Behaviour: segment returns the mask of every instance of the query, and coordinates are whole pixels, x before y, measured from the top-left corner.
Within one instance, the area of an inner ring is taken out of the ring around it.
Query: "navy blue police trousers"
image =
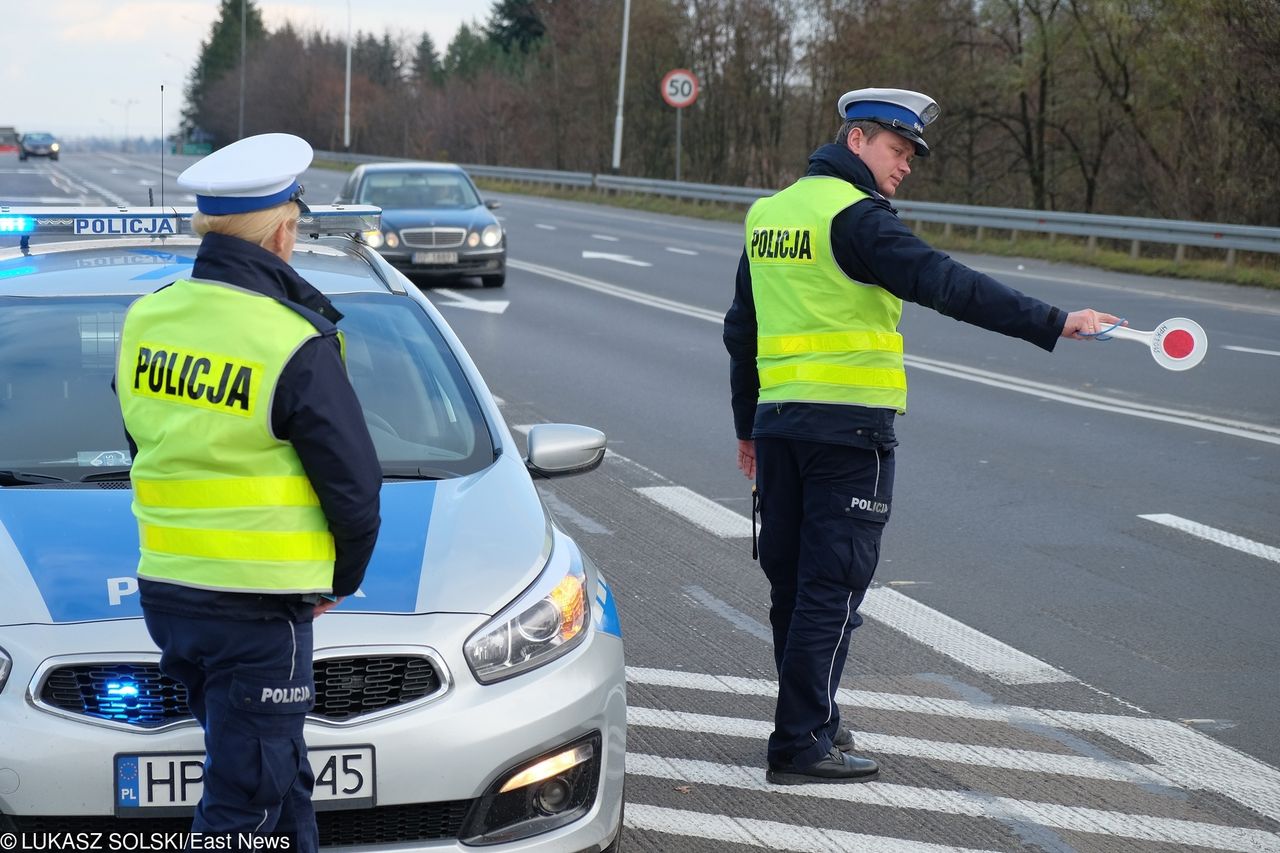
[[[314,781],[303,735],[304,718],[314,704],[312,622],[295,622],[284,618],[236,621],[179,615],[143,608],[147,629],[162,652],[160,670],[187,687],[189,707],[204,729],[206,754],[202,797],[197,807],[191,831],[198,833],[223,833],[288,834],[295,840],[291,850],[307,852],[317,850],[317,830],[311,798]]]
[[[759,560],[772,588],[770,614],[779,687],[774,730],[768,742],[768,760],[772,766],[803,768],[825,757],[841,724],[836,698],[853,630],[863,622],[857,611],[874,574],[880,551],[881,534],[890,514],[894,476],[893,448],[876,450],[783,438],[759,438],[755,440],[760,515]]]

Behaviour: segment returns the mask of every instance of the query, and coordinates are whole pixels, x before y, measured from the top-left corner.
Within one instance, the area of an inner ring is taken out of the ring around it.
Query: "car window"
[[[125,297],[31,299],[0,296],[0,468],[72,480],[126,465],[131,461],[116,397],[111,387],[121,326],[131,298]],[[478,402],[457,361],[423,310],[409,300],[388,295],[368,294],[333,299],[345,316],[340,325],[345,337],[348,369],[381,461],[388,467],[420,466],[460,476],[478,471],[493,462],[493,442]]]
[[[53,139],[52,135],[45,133],[27,133],[22,138],[24,142],[41,143],[51,142]]]
[[[445,208],[460,209],[473,207],[482,203],[466,176],[459,172],[449,171],[405,171],[401,172],[371,172],[367,174],[360,191],[359,203],[376,205],[385,209],[410,208]]]

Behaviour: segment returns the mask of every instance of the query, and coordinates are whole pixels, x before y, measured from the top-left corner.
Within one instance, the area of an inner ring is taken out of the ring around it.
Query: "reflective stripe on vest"
[[[223,283],[182,280],[138,300],[130,309],[122,330],[116,383],[125,425],[139,448],[131,472],[141,551],[138,576],[198,588],[262,592],[330,592],[336,548],[319,500],[291,444],[273,437],[270,412],[278,378],[294,351],[319,333],[308,320],[274,299]]]
[[[810,177],[754,204],[746,218],[746,239],[758,325],[757,358],[761,401],[796,401],[844,403],[906,410],[906,380],[902,356],[902,338],[896,331],[902,308],[901,300],[882,288],[850,280],[834,260],[830,240],[831,223],[841,211],[869,196],[838,178]]]

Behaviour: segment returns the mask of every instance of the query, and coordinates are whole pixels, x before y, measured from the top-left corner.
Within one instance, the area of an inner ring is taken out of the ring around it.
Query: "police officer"
[[[268,134],[244,139],[207,156],[183,172],[178,185],[197,193],[193,229],[203,235],[191,275],[136,301],[123,322],[116,385],[133,459],[131,474],[140,541],[139,588],[147,628],[162,652],[160,669],[186,686],[191,710],[205,730],[204,788],[192,831],[207,833],[288,833],[303,852],[317,848],[317,830],[311,802],[313,779],[303,738],[304,719],[313,705],[312,620],[358,590],[379,528],[380,467],[358,402],[345,370],[338,310],[290,266],[299,215],[307,212],[297,178],[313,159],[310,145],[294,135]]]
[[[858,756],[835,701],[852,631],[862,621],[857,611],[874,573],[893,498],[895,415],[907,411],[902,337],[896,332],[904,300],[924,305],[948,316],[1052,350],[1059,336],[1081,339],[1118,318],[1088,309],[1069,313],[1018,292],[930,247],[903,225],[890,202],[915,157],[929,156],[923,129],[939,115],[938,105],[924,94],[900,89],[861,89],[841,96],[837,108],[843,123],[835,140],[812,153],[806,177],[753,205],[746,218],[746,248],[739,263],[734,301],[724,320],[724,340],[730,355],[732,400],[740,470],[756,480],[761,521],[758,558],[771,586],[770,614],[779,687],[774,730],[769,739],[767,780],[779,784],[868,781],[879,775],[876,761]]]

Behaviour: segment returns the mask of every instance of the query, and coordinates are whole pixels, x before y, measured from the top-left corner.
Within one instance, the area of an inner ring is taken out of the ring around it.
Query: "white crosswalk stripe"
[[[770,793],[777,796],[800,796],[902,809],[1025,822],[1061,830],[1192,846],[1242,853],[1280,853],[1280,836],[1269,832],[1194,821],[1121,813],[1100,809],[1030,801],[966,791],[929,789],[879,782],[856,784],[811,784],[795,786],[773,786],[764,781],[763,769],[647,754],[628,754],[626,767],[629,774]]]
[[[753,846],[778,851],[797,851],[801,853],[845,853],[856,850],[874,851],[878,853],[992,853],[967,848],[883,837],[852,832],[712,814],[645,805],[628,805],[626,824],[633,829],[649,830],[703,839]]]

